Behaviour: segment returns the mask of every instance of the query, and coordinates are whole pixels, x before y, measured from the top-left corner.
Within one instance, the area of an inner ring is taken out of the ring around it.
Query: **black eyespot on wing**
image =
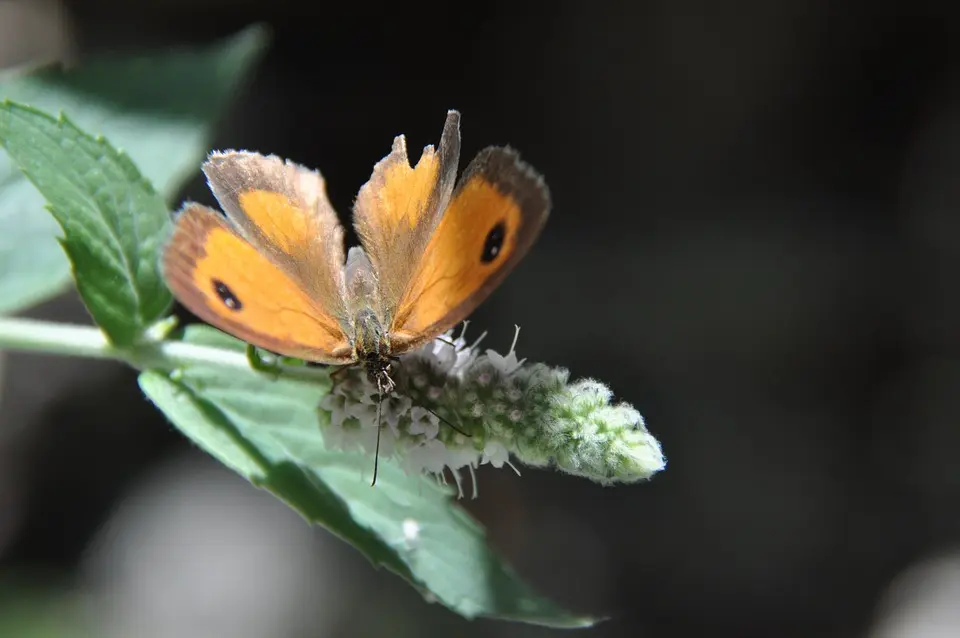
[[[487,264],[493,262],[500,253],[506,236],[506,224],[501,219],[489,232],[485,241],[481,257],[481,262]]]
[[[241,310],[243,306],[241,302],[227,285],[221,281],[213,278],[212,282],[214,290],[228,309],[235,311]]]

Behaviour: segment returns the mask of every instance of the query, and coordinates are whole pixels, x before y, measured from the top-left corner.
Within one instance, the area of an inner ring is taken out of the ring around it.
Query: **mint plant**
[[[519,360],[514,344],[505,355],[468,344],[464,335],[449,335],[401,358],[397,368],[398,390],[384,399],[378,421],[377,393],[360,369],[346,370],[334,383],[330,370],[258,354],[252,366],[249,346],[206,325],[179,328],[169,313],[173,300],[160,274],[160,257],[170,230],[170,211],[178,185],[197,168],[205,149],[205,133],[222,100],[201,117],[179,121],[133,112],[115,113],[68,90],[76,81],[105,83],[123,64],[78,72],[80,80],[53,82],[49,76],[25,76],[0,87],[0,143],[12,162],[0,187],[0,349],[115,359],[140,370],[140,389],[189,440],[258,487],[270,491],[310,522],[324,527],[379,564],[401,576],[419,591],[465,617],[485,616],[560,627],[587,626],[597,619],[569,612],[535,593],[486,543],[483,530],[455,501],[478,490],[474,470],[480,465],[551,467],[607,485],[646,480],[665,466],[660,447],[632,406],[612,403],[611,391],[597,380],[571,382],[567,370]],[[171,83],[183,74],[208,72],[223,94],[229,93],[264,43],[253,30],[211,49],[162,55],[157,68],[168,68]],[[68,275],[72,278],[95,326],[64,325],[8,316],[60,291]],[[125,120],[137,126],[108,133],[130,145],[128,155],[105,138],[89,134],[66,115],[54,116],[36,105],[56,110],[62,105],[101,131]],[[381,438],[379,477],[373,488],[369,482],[378,427]],[[40,209],[40,195],[57,224],[52,227]],[[66,262],[52,255],[57,232]],[[20,174],[40,193],[26,190]]]

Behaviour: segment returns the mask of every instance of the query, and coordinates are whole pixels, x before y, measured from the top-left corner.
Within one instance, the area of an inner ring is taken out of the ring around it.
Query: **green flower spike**
[[[478,341],[469,347],[462,334],[454,340],[449,333],[415,352],[402,356],[391,373],[398,388],[383,398],[380,410],[380,455],[395,458],[410,473],[425,472],[435,474],[441,480],[449,469],[463,497],[461,469],[467,468],[471,475],[478,466],[487,463],[499,468],[510,463],[511,454],[524,465],[551,467],[604,484],[637,482],[648,478],[666,466],[659,442],[648,432],[640,414],[628,404],[611,404],[612,392],[601,382],[589,379],[570,383],[568,370],[518,360],[515,350],[516,339],[505,357],[489,349],[481,355]],[[375,453],[378,432],[378,393],[360,366],[339,372],[333,390],[319,404],[325,443],[329,448]]]

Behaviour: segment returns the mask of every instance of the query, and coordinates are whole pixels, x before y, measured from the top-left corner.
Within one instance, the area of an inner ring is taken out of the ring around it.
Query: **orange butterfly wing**
[[[174,233],[163,259],[164,275],[175,296],[198,317],[228,333],[255,345],[280,354],[329,363],[343,363],[352,360],[352,351],[338,322],[320,308],[291,278],[234,231],[220,213],[196,204],[189,204],[177,217]]]
[[[467,317],[503,280],[532,246],[548,217],[550,206],[549,192],[540,175],[520,160],[516,152],[509,148],[491,147],[482,151],[466,169],[393,313],[390,327],[391,343],[395,352],[412,349],[436,337]]]
[[[166,248],[163,263],[165,277],[176,297],[199,318],[245,341],[277,353],[325,363],[349,363],[355,358],[346,330],[343,231],[327,199],[321,175],[275,157],[243,152],[213,153],[203,167],[213,191],[225,211],[225,216],[198,204],[188,204],[176,219],[173,236]]]
[[[375,308],[381,323],[388,324],[390,311],[398,305],[438,222],[448,204],[455,182],[460,149],[459,112],[449,110],[438,149],[427,145],[415,167],[410,167],[404,135],[395,137],[391,153],[375,165],[371,178],[359,191],[354,208],[354,225],[377,276],[379,308]]]
[[[342,325],[349,323],[345,306],[344,257],[343,229],[326,195],[325,183],[320,173],[274,156],[265,156],[251,152],[228,151],[220,153],[212,153],[203,166],[210,187],[233,226],[239,234],[290,276],[320,306]]]
[[[342,230],[329,204],[321,175],[277,158],[242,152],[213,153],[203,169],[227,217],[193,203],[180,214],[164,258],[164,273],[177,298],[202,319],[249,342],[278,353],[326,363],[347,363],[357,360],[352,341],[352,315],[369,307],[388,328],[391,352],[396,354],[415,348],[461,322],[495,289],[535,242],[549,214],[550,197],[542,178],[511,149],[492,147],[481,152],[468,167],[458,185],[453,189],[459,155],[459,113],[450,111],[438,151],[427,147],[416,167],[410,167],[402,135],[395,140],[392,153],[377,164],[369,182],[360,190],[355,207],[355,224],[369,259],[359,249],[345,271]]]

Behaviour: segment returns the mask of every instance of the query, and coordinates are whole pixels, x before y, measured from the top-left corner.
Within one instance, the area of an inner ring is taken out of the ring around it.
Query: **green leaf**
[[[197,173],[200,161],[208,149],[211,125],[234,94],[239,83],[263,50],[267,39],[263,29],[255,27],[207,47],[170,51],[133,58],[91,60],[82,66],[66,70],[51,68],[0,82],[0,97],[31,105],[48,112],[65,111],[81,128],[107,136],[113,145],[129,155],[166,201],[171,204],[186,179]],[[70,283],[70,266],[56,240],[61,233],[55,220],[43,211],[43,198],[7,157],[0,157],[0,314],[17,311],[61,292]]]
[[[154,371],[143,372],[139,380],[145,393],[189,439],[252,482],[267,489],[301,513],[308,521],[322,525],[360,550],[368,559],[401,575],[422,592],[465,617],[486,616],[560,627],[590,626],[596,619],[572,614],[534,593],[486,543],[483,529],[451,500],[450,491],[421,476],[410,476],[394,464],[381,459],[377,485],[370,487],[373,459],[366,455],[326,451],[319,427],[317,407],[330,384],[282,379],[275,380],[254,371],[241,375],[208,367],[195,367],[169,375]],[[187,341],[244,351],[244,344],[206,327],[192,327],[186,334]]]
[[[166,312],[172,300],[160,273],[160,254],[170,221],[166,204],[127,156],[117,151],[105,140],[87,135],[63,116],[57,119],[33,108],[6,101],[0,107],[0,143],[48,201],[48,207],[63,229],[62,245],[71,263],[78,290],[92,316],[114,344],[125,347],[134,343],[146,329]]]
[[[81,608],[78,600],[62,589],[42,588],[32,583],[32,579],[21,578],[19,583],[6,576],[0,586],[0,635],[21,638],[82,638],[90,635],[83,627]]]

